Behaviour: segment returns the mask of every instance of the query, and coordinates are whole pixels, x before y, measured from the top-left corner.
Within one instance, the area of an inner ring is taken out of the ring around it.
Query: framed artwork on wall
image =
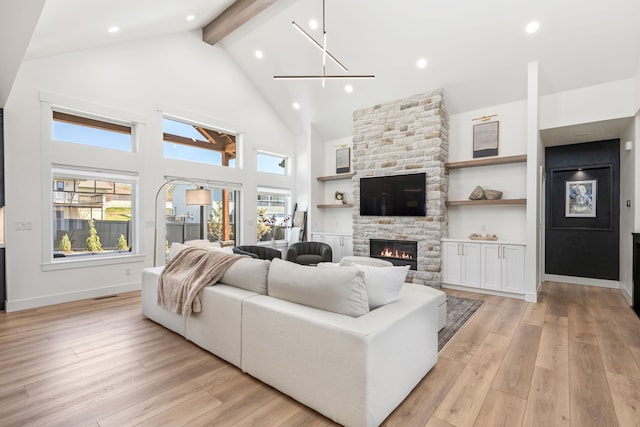
[[[499,127],[499,121],[494,121],[492,122],[477,124],[473,126],[473,158],[478,158],[498,155]]]
[[[345,173],[350,173],[350,150],[352,150],[348,147],[346,148],[336,149],[336,174]]]
[[[580,181],[566,181],[565,202],[565,217],[596,217],[597,180],[582,180]]]

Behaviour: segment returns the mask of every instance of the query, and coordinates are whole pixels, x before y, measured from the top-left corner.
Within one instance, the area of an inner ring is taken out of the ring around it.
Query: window
[[[52,182],[53,233],[52,240],[52,258],[79,258],[100,255],[117,255],[131,252],[134,244],[132,225],[134,221],[134,199],[137,177],[132,175],[54,168]]]
[[[257,158],[257,171],[282,175],[286,174],[286,163],[287,158],[280,156],[259,152],[258,151]]]
[[[265,241],[273,239],[278,240],[283,240],[287,237],[285,232],[290,218],[289,212],[290,198],[290,192],[286,190],[263,188],[259,188],[257,196],[257,241]]]
[[[54,140],[122,151],[132,151],[132,128],[130,124],[118,123],[70,114],[58,111],[53,111],[52,132],[52,136]]]
[[[218,241],[226,245],[232,245],[237,235],[237,202],[240,192],[223,184],[213,184],[195,181],[196,185],[211,189],[212,206],[206,206],[202,209],[198,206],[187,206],[186,201],[186,190],[195,188],[193,183],[179,183],[167,185],[165,210],[166,244],[169,248],[172,242],[182,242],[195,239],[200,239],[200,231],[202,226],[204,238],[213,241]]]
[[[230,134],[193,124],[186,123],[167,118],[163,118],[164,157],[174,159],[185,160],[230,167],[236,167],[236,136]]]

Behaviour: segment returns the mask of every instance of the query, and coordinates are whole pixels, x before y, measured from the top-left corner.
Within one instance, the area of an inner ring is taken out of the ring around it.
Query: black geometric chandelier
[[[292,21],[293,26],[308,40],[322,52],[322,74],[318,75],[282,75],[274,76],[274,80],[321,80],[323,88],[325,85],[325,80],[342,79],[371,79],[375,78],[375,75],[352,75],[346,74],[330,75],[326,74],[326,67],[327,57],[337,64],[343,71],[348,73],[348,69],[333,55],[327,50],[327,35],[325,23],[325,0],[322,0],[322,27],[323,39],[321,43],[316,40],[300,26],[294,21]]]

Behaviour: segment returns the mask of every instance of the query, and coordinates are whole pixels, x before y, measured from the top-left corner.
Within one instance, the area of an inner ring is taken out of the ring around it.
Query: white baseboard
[[[102,297],[115,294],[140,290],[141,286],[141,281],[100,288],[79,291],[61,294],[56,294],[20,300],[8,300],[5,305],[7,313],[17,311],[58,304],[92,298]]]
[[[521,300],[525,299],[525,295],[519,294],[510,293],[498,291],[494,291],[480,288],[470,287],[459,285],[453,285],[444,283],[440,283],[442,288],[446,288],[463,291],[471,292],[475,293],[492,295],[496,296],[512,298]]]
[[[628,289],[623,286],[621,286],[620,289],[623,296],[629,305],[632,306],[633,304],[633,298],[631,294]]]
[[[544,281],[548,281],[565,283],[581,285],[590,286],[602,287],[606,288],[619,289],[620,287],[620,282],[618,281],[598,279],[580,277],[545,274],[544,277]]]

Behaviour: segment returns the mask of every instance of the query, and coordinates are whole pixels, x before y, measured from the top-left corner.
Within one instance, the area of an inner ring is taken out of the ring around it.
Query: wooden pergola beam
[[[235,143],[231,144],[217,144],[206,141],[198,140],[194,140],[190,138],[184,137],[177,135],[167,133],[163,133],[163,140],[169,142],[211,150],[220,152],[230,157],[231,158],[235,158]]]
[[[202,28],[202,40],[211,45],[214,45],[241,26],[256,16],[277,0],[237,0],[218,16]]]

